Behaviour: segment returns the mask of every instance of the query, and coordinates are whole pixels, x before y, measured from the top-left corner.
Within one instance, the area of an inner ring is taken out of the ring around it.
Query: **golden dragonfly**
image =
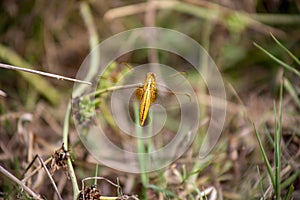
[[[143,83],[127,85],[121,85],[108,88],[96,91],[94,94],[96,95],[108,92],[115,90],[130,88],[135,87],[135,94],[136,98],[140,101],[139,116],[139,122],[140,126],[144,126],[146,120],[149,112],[149,110],[152,104],[156,102],[158,96],[162,96],[158,94],[158,87],[159,83],[157,81],[157,77],[156,73],[152,72],[148,72],[143,82]],[[188,97],[190,101],[190,95],[186,93],[175,92],[169,91],[164,91],[172,95],[177,94],[189,96]],[[124,64],[131,68],[132,68],[129,64],[125,63],[122,64]],[[159,90],[159,94],[163,91]]]
[[[156,74],[152,72],[148,72],[144,81],[144,84],[136,89],[136,97],[141,101],[140,108],[139,117],[140,121],[140,125],[143,126],[148,114],[148,113],[151,103],[154,103],[156,99],[157,93],[157,89]]]

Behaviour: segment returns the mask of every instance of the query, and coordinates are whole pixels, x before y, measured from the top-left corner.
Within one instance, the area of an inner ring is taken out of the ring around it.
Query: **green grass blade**
[[[149,185],[148,188],[152,189],[158,192],[160,192],[164,194],[168,197],[172,197],[180,200],[180,197],[178,196],[174,193],[169,190],[162,188],[159,187],[155,185]],[[168,199],[170,198],[165,198]]]
[[[291,200],[292,198],[292,194],[294,190],[294,186],[292,184],[289,188],[288,193],[285,195],[284,200]]]
[[[300,100],[296,92],[296,91],[291,83],[288,79],[284,78],[283,82],[284,84],[285,89],[287,90],[297,105],[299,109],[300,107]]]
[[[285,63],[281,60],[277,58],[270,53],[262,47],[256,43],[254,42],[253,44],[259,49],[269,56],[269,57],[282,66],[286,69],[294,73],[298,76],[300,77],[300,72],[291,66]]]
[[[117,194],[119,198],[121,195],[122,195],[120,181],[118,177],[117,178],[117,185],[120,187],[117,187]]]
[[[144,187],[147,187],[148,183],[149,183],[148,178],[146,171],[147,161],[143,158],[145,158],[146,149],[145,148],[142,132],[142,128],[140,126],[136,126],[137,138],[137,145],[138,157],[141,173],[141,180]],[[139,124],[139,111],[138,104],[135,103],[134,105],[134,109],[135,123],[138,124]]]
[[[254,124],[255,123],[252,123],[255,133],[257,140],[259,144],[260,150],[261,152],[266,165],[268,173],[272,183],[273,187],[274,189],[275,187],[275,183],[274,174],[273,172],[270,164],[265,151],[263,146],[258,132]]]
[[[99,166],[97,162],[96,166],[95,173],[94,177],[97,177],[98,176]],[[94,185],[97,185],[97,179],[94,179]]]
[[[196,170],[186,175],[186,177],[184,177],[182,182],[184,182],[190,177],[193,175],[200,173],[200,172],[211,164],[211,162],[206,162],[208,163],[205,163]]]
[[[273,105],[273,109],[274,115],[273,113],[274,119],[274,131],[273,129],[274,137],[273,144],[274,152],[273,157],[274,161],[274,165],[276,166],[277,160],[276,152],[277,150],[276,146],[277,136],[278,123],[277,116],[277,112],[275,99]],[[275,180],[276,178],[276,168],[274,172]],[[276,190],[276,184],[274,188],[273,188],[275,192]]]
[[[278,123],[275,123],[279,125],[278,126],[276,129],[276,132],[274,132],[275,136],[274,140],[275,144],[274,147],[274,153],[275,159],[274,157],[275,165],[275,188],[276,198],[279,199],[280,199],[281,191],[281,184],[280,186],[281,179],[280,175],[281,167],[281,147],[280,147],[282,131],[282,105],[283,87],[283,83],[281,82],[280,88],[279,107],[279,116]],[[276,112],[275,115],[276,119],[277,118],[276,116]]]
[[[67,160],[67,163],[69,175],[71,179],[73,190],[73,199],[76,200],[78,195],[80,191],[78,187],[77,179],[75,173],[72,163],[71,158],[70,156]],[[66,115],[64,121],[63,136],[63,140],[64,148],[67,150],[69,150],[68,145],[68,139],[69,127],[71,111],[71,103],[69,103],[67,108]]]
[[[294,181],[299,177],[300,173],[300,168],[298,171],[294,173],[281,184],[281,188],[285,188],[292,184],[293,184]]]
[[[272,144],[273,149],[274,147],[274,138],[273,140],[272,135],[269,129],[265,126],[264,129],[266,134],[265,135],[267,136],[267,140],[268,140],[270,144]]]
[[[257,169],[259,180],[260,180],[259,183],[259,187],[262,195],[261,195],[263,200],[265,200],[264,193],[263,185],[262,181],[262,177],[261,177],[259,168],[257,165]]]
[[[300,65],[300,60],[292,53],[282,44],[280,43],[272,33],[270,33],[272,38],[273,38],[273,39],[283,50],[289,54],[289,56],[291,56],[294,61],[299,65]]]

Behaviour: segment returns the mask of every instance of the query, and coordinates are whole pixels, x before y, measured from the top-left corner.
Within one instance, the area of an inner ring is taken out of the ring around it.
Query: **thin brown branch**
[[[40,75],[49,77],[58,79],[59,80],[65,80],[80,83],[91,85],[93,83],[89,82],[80,80],[63,76],[50,73],[36,70],[25,68],[14,66],[6,64],[0,63],[0,67],[2,68],[14,70],[26,72]]]
[[[62,200],[62,198],[53,179],[49,171],[46,166],[46,165],[43,160],[39,155],[36,155],[36,156],[39,160],[48,176],[56,192],[59,199],[60,200]]]
[[[23,178],[22,181],[23,182],[27,181],[27,179],[28,179],[38,172],[43,166],[41,165],[39,166],[29,174],[27,175],[25,175],[27,176]],[[46,166],[51,160],[52,162],[52,157],[49,158],[44,162]],[[28,167],[25,171],[25,172],[27,171],[29,167],[31,167],[34,161],[33,159],[32,161]]]
[[[27,192],[29,195],[35,199],[42,200],[42,198],[28,187],[21,181],[8,171],[0,165],[0,172],[2,173],[12,181],[14,182]]]

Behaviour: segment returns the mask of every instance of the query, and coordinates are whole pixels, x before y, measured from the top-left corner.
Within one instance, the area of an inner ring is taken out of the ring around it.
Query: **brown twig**
[[[0,165],[0,172],[2,173],[11,180],[17,184],[23,189],[30,195],[35,199],[42,200],[42,198],[28,187],[21,181],[8,171]]]
[[[47,167],[46,168],[46,164],[43,160],[39,155],[36,155],[32,161],[29,166],[25,171],[27,171],[27,170],[33,163],[37,158],[40,161],[41,165],[44,169],[50,180],[56,192],[59,199],[60,200],[62,200],[62,198],[53,179]],[[33,173],[31,173],[31,175],[26,177],[26,180],[25,178],[21,181],[27,180]],[[36,170],[32,171],[35,172],[36,172]],[[39,170],[41,168],[40,166]],[[47,162],[49,159],[46,161]]]
[[[84,81],[76,79],[63,76],[50,73],[36,70],[25,68],[14,66],[6,64],[0,63],[0,67],[2,68],[14,70],[26,72],[36,74],[53,78],[55,78],[59,80],[65,80],[80,83],[91,85],[93,83],[86,81]]]
[[[60,194],[54,181],[50,173],[41,157],[38,155],[35,156],[38,158],[47,174],[56,192],[59,199],[59,200],[63,200]]]
[[[41,165],[39,166],[29,174],[21,180],[23,181],[21,182],[24,182],[38,172],[43,166]],[[46,166],[52,159],[52,157],[49,158],[44,162]],[[34,161],[34,158],[31,163],[29,165],[25,171],[26,174],[27,171],[32,165]]]

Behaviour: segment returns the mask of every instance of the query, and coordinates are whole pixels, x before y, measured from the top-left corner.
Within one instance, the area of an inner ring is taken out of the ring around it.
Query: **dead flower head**
[[[68,152],[64,147],[64,144],[62,144],[61,148],[57,149],[53,155],[52,154],[52,159],[50,171],[50,174],[53,175],[55,171],[61,169],[59,168],[63,168],[68,177],[69,177],[67,167],[67,160],[70,156],[69,150]]]

